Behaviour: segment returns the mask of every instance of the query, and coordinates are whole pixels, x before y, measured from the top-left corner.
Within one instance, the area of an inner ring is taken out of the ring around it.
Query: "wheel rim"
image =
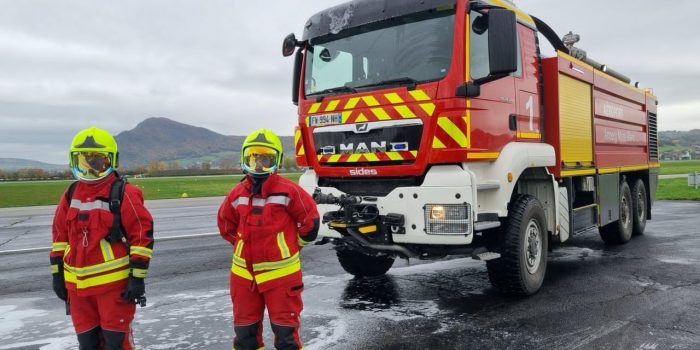
[[[645,212],[646,208],[645,199],[642,193],[641,192],[637,194],[636,207],[636,212],[638,216],[638,221],[641,222],[644,220],[645,216]]]
[[[630,212],[630,206],[629,204],[626,196],[622,196],[621,203],[621,209],[620,218],[622,221],[624,226],[626,227],[629,225],[631,217]]]
[[[541,248],[542,244],[540,230],[539,226],[535,219],[531,219],[528,223],[526,230],[526,236],[524,252],[527,270],[530,274],[534,274],[537,272],[542,256]]]

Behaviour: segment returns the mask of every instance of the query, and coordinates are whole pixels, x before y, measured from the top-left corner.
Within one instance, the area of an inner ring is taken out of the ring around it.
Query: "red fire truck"
[[[386,274],[397,257],[433,258],[459,254],[486,261],[489,279],[494,287],[507,294],[529,295],[539,291],[545,275],[548,252],[553,242],[564,242],[575,234],[597,229],[606,244],[622,244],[643,233],[655,195],[659,170],[657,132],[657,100],[650,90],[642,90],[625,76],[587,57],[586,52],[573,46],[578,37],[570,33],[562,39],[542,21],[520,10],[506,0],[355,0],[318,12],[307,21],[301,41],[291,34],[284,40],[283,55],[294,55],[293,102],[298,105],[298,125],[295,135],[297,164],[306,168],[299,183],[315,197],[323,214],[322,241],[334,243],[341,266],[356,277]],[[556,51],[555,57],[541,57],[539,37],[544,37]]]

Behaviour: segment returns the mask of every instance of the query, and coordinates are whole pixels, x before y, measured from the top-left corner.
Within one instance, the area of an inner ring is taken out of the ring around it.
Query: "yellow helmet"
[[[102,179],[111,173],[118,167],[118,153],[117,144],[113,136],[108,131],[94,127],[79,131],[72,140],[69,155],[69,164],[74,176],[79,180],[90,181],[94,181]]]
[[[259,129],[249,134],[243,143],[241,150],[241,167],[246,172],[255,175],[268,175],[276,171],[279,167],[281,163],[283,150],[281,141],[277,135],[266,129]]]

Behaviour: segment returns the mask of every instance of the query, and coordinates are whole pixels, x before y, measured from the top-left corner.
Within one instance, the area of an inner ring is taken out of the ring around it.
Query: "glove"
[[[65,281],[63,273],[63,266],[59,265],[58,273],[52,273],[53,281],[53,289],[57,297],[65,302],[67,299],[67,290],[65,285]]]
[[[145,285],[144,278],[139,278],[129,275],[128,281],[127,288],[121,296],[124,301],[128,303],[134,304],[138,303],[138,299],[144,296],[145,292]]]

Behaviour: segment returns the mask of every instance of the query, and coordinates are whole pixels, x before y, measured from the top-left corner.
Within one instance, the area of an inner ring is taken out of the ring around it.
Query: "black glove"
[[[65,302],[67,299],[67,290],[65,285],[65,281],[63,273],[63,266],[64,265],[60,264],[57,273],[52,273],[53,281],[53,289],[57,297]]]
[[[126,290],[121,294],[122,298],[125,302],[134,304],[138,303],[138,299],[144,296],[145,292],[145,287],[144,278],[138,278],[130,275],[128,279],[128,284]]]

